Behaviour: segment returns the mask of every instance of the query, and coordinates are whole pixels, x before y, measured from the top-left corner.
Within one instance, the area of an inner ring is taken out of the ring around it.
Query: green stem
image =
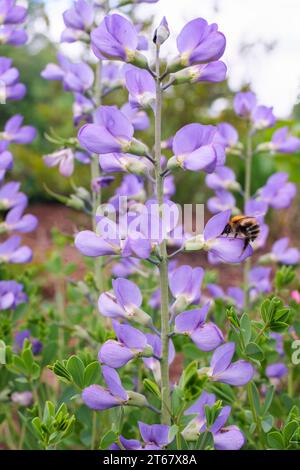
[[[246,156],[245,163],[245,170],[244,193],[244,209],[251,196],[251,191],[252,169],[252,139],[251,130],[249,127],[247,138]],[[248,257],[245,261],[243,271],[244,290],[245,302],[245,309],[247,310],[249,306],[249,293],[248,282],[249,272],[251,268],[251,257]]]
[[[18,450],[23,450],[23,448],[26,432],[26,425],[24,421],[21,426],[20,436],[18,444]]]
[[[170,411],[171,407],[169,373],[169,324],[169,299],[168,276],[168,261],[166,240],[163,240],[160,249],[161,260],[159,266],[161,297],[161,334],[162,348],[161,371],[162,404],[161,413],[161,420],[162,424],[170,424]],[[156,47],[156,98],[155,121],[155,169],[156,191],[159,204],[161,208],[163,204],[163,189],[164,177],[160,174],[162,173],[161,162],[161,132],[162,110],[162,95],[160,79],[160,68],[159,47]]]
[[[247,390],[248,398],[252,414],[254,422],[256,423],[256,426],[259,439],[258,440],[257,445],[257,449],[261,448],[262,446],[260,437],[262,433],[260,419],[256,412],[253,396],[251,386],[251,382],[249,382],[247,386]]]
[[[97,432],[97,415],[96,411],[93,411],[92,414],[92,428],[91,445],[91,450],[95,449],[96,436]]]

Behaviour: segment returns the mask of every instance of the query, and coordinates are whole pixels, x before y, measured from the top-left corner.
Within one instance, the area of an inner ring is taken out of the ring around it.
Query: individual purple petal
[[[121,403],[119,399],[113,396],[110,392],[99,385],[95,384],[83,389],[82,395],[82,399],[86,406],[92,409],[101,411],[107,409],[120,405]]]
[[[240,92],[235,95],[234,102],[234,110],[237,115],[242,117],[247,118],[249,117],[256,106],[256,97],[254,93],[250,92]]]
[[[274,363],[267,366],[266,371],[266,375],[270,378],[275,378],[280,379],[288,373],[288,369],[285,365],[285,364],[278,362],[279,363]]]
[[[168,445],[169,441],[169,426],[165,425],[161,425],[153,424],[155,425],[150,425],[140,422],[139,423],[139,429],[144,442],[148,444],[155,444],[159,446],[164,446]]]
[[[112,368],[107,366],[103,366],[102,369],[102,374],[110,392],[115,396],[125,401],[128,400],[128,395],[126,391],[122,385],[120,378],[117,372]]]
[[[207,241],[215,238],[219,236],[220,236],[229,220],[231,215],[231,211],[227,209],[227,211],[222,212],[212,217],[207,223],[204,230],[204,239]]]
[[[214,445],[215,449],[220,450],[239,450],[245,443],[245,438],[243,434],[237,426],[232,425],[222,429],[217,433],[213,435]]]
[[[203,391],[199,398],[197,399],[195,403],[188,408],[184,413],[185,415],[194,414],[198,414],[202,417],[205,417],[205,405],[211,406],[215,403],[216,399],[215,395],[207,392]]]
[[[119,247],[109,243],[95,233],[91,231],[86,230],[78,233],[75,238],[75,243],[74,241],[76,247],[80,252],[86,256],[95,257],[99,256],[116,254]]]
[[[191,335],[193,331],[204,323],[206,319],[210,306],[208,302],[202,309],[194,309],[185,311],[176,316],[175,323],[175,332],[179,333]]]
[[[240,263],[253,254],[253,248],[249,243],[245,249],[245,240],[241,238],[236,238],[218,237],[214,242],[210,249],[210,252],[216,255],[223,261],[229,263]]]
[[[214,376],[226,370],[230,364],[234,354],[235,350],[235,343],[231,342],[229,342],[217,348],[213,354],[210,365],[213,371],[214,372],[212,372]]]
[[[136,350],[141,352],[146,347],[147,341],[146,336],[139,330],[129,325],[119,323],[115,321],[113,323],[113,327],[116,333],[118,340],[129,348]]]
[[[218,416],[213,424],[210,428],[210,432],[214,434],[220,431],[223,427],[227,421],[231,412],[231,408],[230,406],[226,406],[222,408]]]
[[[275,123],[275,118],[273,114],[273,108],[271,107],[261,106],[257,106],[252,112],[252,113],[251,117],[254,125],[254,128],[260,130],[265,129],[271,127],[273,127]]]
[[[131,281],[124,279],[120,278],[112,281],[113,288],[118,302],[125,310],[130,312],[133,308],[141,306],[142,302],[142,297],[141,292],[137,285]]]
[[[100,313],[104,316],[114,318],[119,318],[126,317],[126,314],[123,308],[118,304],[116,299],[115,296],[108,292],[105,292],[100,295],[98,302],[98,308]]]
[[[204,324],[200,326],[191,333],[191,339],[201,351],[205,351],[206,352],[211,351],[217,348],[225,340],[222,333],[218,326],[211,322]]]
[[[98,358],[99,362],[107,365],[113,368],[118,368],[122,367],[128,363],[132,359],[135,357],[135,354],[127,347],[123,344],[113,340],[107,340],[103,345],[99,351]]]
[[[243,360],[239,360],[229,365],[224,371],[224,369],[214,373],[213,381],[217,381],[223,383],[235,386],[242,386],[248,383],[253,377],[255,371],[253,367],[250,363]]]

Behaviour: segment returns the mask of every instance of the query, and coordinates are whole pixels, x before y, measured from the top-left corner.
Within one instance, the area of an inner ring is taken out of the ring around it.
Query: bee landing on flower
[[[226,234],[227,236],[230,234],[234,234],[234,239],[241,235],[244,239],[244,245],[243,252],[245,251],[248,245],[252,242],[256,240],[260,232],[259,223],[255,217],[243,215],[243,214],[232,217],[226,225],[221,235]]]

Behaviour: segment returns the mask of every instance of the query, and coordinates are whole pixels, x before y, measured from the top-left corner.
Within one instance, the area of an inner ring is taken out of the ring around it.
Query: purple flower
[[[228,287],[226,294],[225,293],[223,289],[220,286],[213,284],[210,283],[206,285],[206,287],[213,298],[219,298],[223,300],[227,301],[233,304],[240,310],[242,310],[244,305],[244,293],[243,289],[236,287]]]
[[[225,151],[223,146],[215,142],[216,128],[210,125],[203,125],[194,123],[185,126],[178,131],[174,137],[172,146],[173,148],[174,155],[168,162],[168,166],[170,169],[174,167],[180,167],[186,170],[197,171],[203,170],[208,173],[213,172],[217,166],[224,165],[225,161]]]
[[[118,341],[113,340],[109,340],[104,343],[99,352],[98,358],[101,363],[113,368],[118,368],[124,366],[131,360],[146,354],[151,355],[152,348],[147,347],[147,338],[141,331],[129,325],[123,324],[113,321],[113,327],[117,337]]]
[[[218,450],[239,450],[245,443],[245,439],[243,434],[238,427],[232,425],[225,427],[224,426],[230,414],[231,410],[231,406],[225,406],[220,411],[215,421],[208,430],[213,435],[214,447]],[[212,407],[216,400],[215,395],[204,391],[196,402],[189,408],[185,411],[185,415],[194,414],[198,414],[188,425],[183,431],[182,434],[186,440],[198,440],[200,434],[207,430],[205,408],[205,406]]]
[[[218,60],[223,55],[226,44],[226,40],[224,34],[220,32],[219,33],[217,24],[208,25],[207,21],[202,18],[197,18],[187,23],[180,33],[177,39],[177,47],[180,54],[180,59],[181,65],[186,66],[197,64],[206,64],[206,63]]]
[[[215,191],[223,190],[232,191],[239,190],[241,185],[236,181],[236,177],[234,171],[229,168],[225,166],[221,166],[216,168],[214,172],[206,176],[205,181],[207,186]]]
[[[136,67],[131,66],[127,66],[127,70],[125,73],[125,84],[127,89],[129,93],[129,102],[133,108],[145,108],[153,106],[155,102],[156,94],[156,87],[154,79],[151,75],[147,70],[143,70]]]
[[[180,313],[175,320],[175,332],[189,336],[199,349],[206,352],[213,350],[219,346],[224,340],[222,332],[214,323],[210,322],[206,323],[206,319],[210,305],[208,302],[203,308],[190,310]]]
[[[150,121],[148,116],[146,112],[135,107],[132,107],[130,103],[125,103],[121,108],[122,113],[127,117],[132,124],[134,128],[134,130],[138,130],[141,131],[147,129],[150,125]]]
[[[204,276],[204,271],[201,267],[193,268],[187,265],[183,265],[176,269],[169,272],[169,285],[171,293],[175,300],[171,308],[173,312],[177,313],[193,303],[198,303],[200,299],[201,293],[201,287]]]
[[[151,324],[151,317],[140,308],[142,303],[142,296],[139,288],[134,282],[119,277],[118,279],[112,280],[113,292],[105,292],[100,295],[98,302],[98,307],[99,311],[103,316],[118,319],[124,319],[128,321],[132,320],[142,324]]]
[[[243,261],[248,257],[252,255],[253,250],[249,243],[245,250],[245,244],[243,238],[226,237],[221,235],[231,216],[231,211],[227,210],[212,217],[206,224],[203,235],[198,235],[192,239],[186,241],[185,246],[187,251],[203,249],[218,258],[225,262],[234,263],[239,263]]]
[[[110,450],[123,450],[123,449],[128,450],[142,450],[142,445],[140,441],[133,439],[125,439],[121,434],[119,437],[120,442],[122,446],[122,449],[121,449],[117,443],[112,444],[109,449]]]
[[[17,47],[23,45],[27,42],[28,38],[27,34],[26,33],[23,29],[17,29],[13,26],[7,25],[9,26],[0,26],[0,44],[6,44]]]
[[[271,332],[270,335],[271,338],[274,339],[276,346],[276,350],[280,356],[284,356],[283,338],[283,335],[279,333]]]
[[[138,422],[139,428],[142,438],[145,443],[144,450],[159,450],[166,446],[170,443],[169,434],[170,427],[166,425],[157,425],[159,424],[149,425],[142,422]]]
[[[133,126],[126,116],[115,106],[100,106],[95,113],[95,124],[87,124],[80,129],[78,136],[79,141],[82,146],[91,152],[97,154],[122,153],[126,153],[129,149],[133,138],[134,130]]]
[[[45,164],[49,167],[59,166],[59,172],[62,176],[67,177],[72,176],[74,169],[74,155],[72,149],[65,148],[55,152],[51,154],[45,155],[43,158]]]
[[[215,141],[219,142],[221,145],[225,146],[226,149],[230,149],[236,146],[238,143],[239,138],[237,130],[230,124],[225,122],[224,122],[217,125],[217,135]]]
[[[18,205],[11,209],[7,214],[4,222],[0,223],[0,233],[6,232],[10,232],[12,231],[20,233],[28,233],[36,229],[38,222],[37,218],[33,215],[29,214],[23,215],[24,209],[23,205]]]
[[[118,406],[126,405],[128,403],[129,397],[128,393],[123,387],[119,376],[115,370],[107,366],[102,366],[102,371],[104,379],[107,385],[107,389],[97,384],[91,385],[83,390],[82,394],[82,398],[85,405],[94,410],[100,411],[112,408]]]
[[[94,110],[94,105],[91,99],[87,98],[83,94],[79,93],[74,93],[75,99],[73,103],[73,109],[74,125],[77,127],[83,120],[87,122],[91,122],[92,120],[92,114]]]
[[[273,244],[272,249],[272,260],[276,262],[288,265],[293,265],[298,264],[300,257],[300,251],[296,248],[288,248],[289,238],[285,237],[278,240]]]
[[[63,82],[64,90],[67,91],[82,93],[89,89],[93,85],[94,79],[94,74],[92,69],[88,65],[83,62],[74,64],[61,54],[59,53],[57,56],[59,65],[52,63],[48,64],[41,74],[42,77],[47,80],[58,80]]]
[[[20,187],[20,183],[12,181],[7,183],[0,188],[0,208],[3,210],[8,210],[12,208],[17,206],[21,206],[25,208],[27,204],[27,198],[25,194],[19,191]]]
[[[273,114],[273,108],[271,107],[261,106],[257,106],[253,111],[251,117],[254,127],[256,130],[260,130],[265,129],[271,127],[273,127],[275,123],[275,118]]]
[[[124,176],[120,185],[115,192],[115,196],[108,201],[113,204],[118,201],[120,196],[126,196],[129,200],[140,201],[144,201],[146,196],[145,194],[144,183],[142,179],[134,175],[130,174]]]
[[[62,34],[62,41],[69,42],[71,43],[89,36],[84,33],[88,32],[93,23],[94,19],[94,11],[93,7],[89,3],[84,0],[78,0],[74,2],[74,6],[63,13],[64,22],[67,28]]]
[[[294,153],[300,149],[300,139],[291,135],[289,135],[289,131],[288,127],[282,127],[274,132],[272,136],[271,143],[270,141],[269,147],[272,151],[282,153]]]
[[[25,391],[23,392],[16,392],[12,393],[11,397],[11,401],[21,406],[27,407],[31,405],[33,402],[33,395],[31,391]]]
[[[147,340],[147,344],[152,347],[153,352],[153,356],[149,358],[143,358],[143,362],[148,369],[151,370],[155,378],[156,382],[160,383],[161,379],[161,367],[159,359],[162,357],[162,343],[160,337],[154,334],[147,333],[146,336]],[[170,338],[169,343],[169,350],[168,361],[169,365],[174,361],[175,357],[175,349],[172,341]]]
[[[114,181],[116,179],[112,176],[102,176],[92,180],[92,185],[91,183],[92,191],[98,193],[99,192],[101,188],[105,188],[109,187]]]
[[[234,210],[236,207],[236,201],[234,196],[229,192],[225,190],[220,190],[216,191],[216,196],[208,199],[207,203],[207,207],[210,212],[215,214],[229,209],[230,210]]]
[[[0,82],[2,86],[1,91],[3,90],[4,94],[5,95],[0,97],[4,100],[9,100],[14,101],[23,99],[26,93],[26,88],[24,84],[19,83],[19,72],[15,67],[11,67],[12,65],[12,59],[4,57],[0,57]]]
[[[211,361],[209,370],[207,374],[213,382],[219,382],[235,386],[242,386],[248,383],[253,377],[255,372],[253,367],[250,363],[243,360],[239,360],[232,363],[232,359],[235,351],[235,343],[229,342],[217,348],[214,352]],[[201,373],[201,368],[199,372]]]
[[[21,238],[18,236],[13,236],[8,239],[0,244],[0,264],[4,262],[13,264],[18,263],[26,263],[32,260],[32,251],[29,247],[25,246],[20,247],[21,242]]]
[[[27,301],[27,295],[23,291],[24,286],[23,285],[12,280],[13,281],[0,281],[0,310],[15,309],[18,305]]]
[[[116,14],[106,16],[97,28],[92,31],[91,36],[91,40],[92,48],[96,56],[101,59],[105,58],[108,59],[119,60],[127,62],[132,62],[136,56],[138,43],[138,34],[136,29],[132,23],[123,16]]]
[[[21,144],[29,144],[35,139],[36,135],[36,130],[31,126],[22,126],[24,118],[20,115],[15,115],[7,121],[5,125],[4,132],[0,136],[0,140],[2,139],[8,143]]]
[[[208,82],[215,83],[224,81],[226,78],[227,68],[224,62],[220,61],[216,61],[205,64],[201,64],[195,65],[179,71],[171,75],[170,84],[176,85],[181,84],[188,82],[193,83]]]
[[[25,7],[16,5],[16,0],[1,0],[0,3],[0,24],[9,24],[13,25],[16,24],[20,24],[24,22],[27,14],[27,10]]]
[[[43,344],[37,339],[32,337],[31,335],[31,331],[29,330],[23,330],[17,333],[16,334],[14,340],[14,349],[17,351],[22,351],[23,349],[24,343],[27,338],[32,345],[32,352],[35,356],[36,355],[40,354],[43,348]]]
[[[285,365],[285,364],[278,362],[279,363],[274,363],[267,366],[266,371],[267,378],[268,377],[272,379],[273,378],[280,379],[288,373],[288,369]]]
[[[170,36],[170,32],[169,28],[168,23],[165,17],[163,17],[159,25],[156,29],[154,34],[153,41],[157,46],[161,46],[169,37]]]
[[[7,170],[12,170],[13,166],[13,156],[10,151],[5,150],[5,146],[1,145],[1,141],[0,143],[0,183],[4,178]]]
[[[297,191],[295,184],[288,182],[288,174],[283,172],[278,172],[269,177],[265,186],[259,190],[259,199],[265,202],[273,208],[277,209],[281,209],[288,208],[290,205],[292,200],[295,196]]]
[[[240,92],[235,95],[234,100],[234,110],[237,115],[244,118],[249,118],[256,107],[256,95],[252,92]]]
[[[255,300],[260,294],[271,292],[271,281],[270,283],[271,268],[267,267],[255,267],[250,270],[248,278],[249,286],[249,293],[251,300]]]
[[[140,273],[140,262],[138,259],[132,258],[121,258],[117,264],[116,262],[113,266],[112,271],[113,276],[118,277],[126,278],[131,275],[137,272]]]

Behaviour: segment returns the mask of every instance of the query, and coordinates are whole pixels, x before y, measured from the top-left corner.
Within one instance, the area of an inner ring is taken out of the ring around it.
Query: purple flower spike
[[[0,281],[0,310],[15,309],[18,305],[27,301],[27,295],[23,291],[24,285],[20,284],[15,281]]]
[[[275,152],[284,153],[292,153],[297,152],[300,148],[300,139],[291,135],[289,135],[289,131],[288,127],[282,127],[274,132],[270,145],[270,149]]]
[[[253,110],[251,118],[255,129],[258,130],[267,129],[265,128],[273,127],[275,124],[275,118],[273,114],[273,107],[259,106]]]
[[[218,347],[224,340],[221,330],[213,322],[205,323],[210,305],[209,303],[201,309],[188,310],[179,314],[175,320],[175,332],[190,336],[192,340],[201,351],[211,351]]]
[[[156,96],[156,87],[155,82],[153,78],[150,73],[146,70],[142,70],[132,66],[127,66],[128,68],[125,74],[125,84],[127,89],[129,93],[129,102],[133,108],[146,108],[154,105],[155,100]]]
[[[80,129],[78,136],[79,141],[82,146],[91,152],[96,154],[125,153],[129,149],[132,139],[133,139],[134,129],[127,117],[115,106],[101,106],[96,112],[95,124],[87,124]]]
[[[278,209],[282,209],[287,208],[290,206],[292,199],[296,196],[297,190],[295,184],[288,182],[288,174],[283,172],[279,172],[272,175],[267,181],[266,185],[260,189],[259,194],[259,199],[265,202],[273,208]]]
[[[276,262],[288,265],[295,265],[299,263],[300,257],[300,251],[296,248],[288,248],[289,240],[287,237],[278,240],[273,244],[272,249],[272,260],[276,261]]]
[[[285,364],[278,362],[279,363],[274,363],[267,366],[266,371],[266,375],[271,379],[275,378],[276,379],[280,379],[285,376],[288,372],[288,369]]]
[[[195,268],[190,267],[192,266],[185,265],[173,270],[169,274],[169,283],[171,292],[175,300],[172,306],[173,312],[177,313],[181,311],[189,305],[199,302],[201,294],[201,287],[204,275],[204,271],[201,267]]]
[[[117,406],[121,406],[126,404],[129,398],[129,395],[123,387],[119,376],[115,370],[107,366],[103,366],[102,371],[104,379],[107,385],[107,388],[95,384],[88,387],[83,390],[82,395],[83,402],[90,408],[94,410],[100,411],[112,408]]]
[[[234,110],[237,115],[244,118],[249,118],[256,107],[256,95],[252,92],[240,92],[235,95],[234,102]]]
[[[218,26],[215,24],[208,25],[207,21],[202,18],[197,18],[187,23],[180,33],[177,39],[177,47],[180,54],[180,60],[182,65],[187,66],[197,64],[203,64],[218,60],[223,55],[226,44],[226,40],[224,34],[218,31]]]
[[[98,355],[99,361],[113,368],[118,368],[123,366],[133,359],[142,355],[147,345],[147,339],[145,335],[137,329],[130,326],[131,325],[120,324],[114,320],[113,327],[117,335],[118,341],[110,340],[106,341],[101,348]],[[151,353],[150,349],[148,353]]]
[[[27,13],[27,9],[25,7],[16,5],[16,0],[0,0],[0,24],[12,25],[19,24],[23,23],[25,21]]]
[[[166,425],[157,425],[159,424],[150,425],[140,422],[138,424],[141,435],[145,444],[145,450],[152,450],[161,449],[166,446],[170,443],[169,434],[170,427]]]
[[[29,144],[35,139],[36,135],[36,130],[31,126],[22,126],[23,120],[24,120],[23,116],[19,115],[15,115],[7,121],[5,125],[4,132],[1,138],[9,143],[20,144]]]
[[[96,56],[101,59],[106,58],[106,59],[119,60],[127,62],[132,62],[136,54],[138,43],[138,34],[136,29],[132,23],[123,16],[116,14],[106,16],[98,27],[91,32],[92,48]]]
[[[215,142],[216,128],[210,125],[203,125],[194,123],[185,126],[178,131],[174,137],[172,146],[173,148],[174,155],[169,161],[167,166],[171,169],[174,167],[180,167],[186,170],[197,171],[204,171],[211,174],[217,166],[225,165],[225,150],[223,146]]]
[[[252,365],[248,362],[241,360],[231,363],[235,350],[235,344],[231,342],[218,347],[213,354],[210,365],[211,369],[209,375],[213,381],[224,383],[235,386],[242,386],[248,383],[253,377],[255,371]]]
[[[21,238],[18,236],[12,236],[4,242],[0,244],[0,263],[5,262],[14,264],[31,262],[32,257],[32,251],[29,247],[25,246],[20,247],[21,242]]]

